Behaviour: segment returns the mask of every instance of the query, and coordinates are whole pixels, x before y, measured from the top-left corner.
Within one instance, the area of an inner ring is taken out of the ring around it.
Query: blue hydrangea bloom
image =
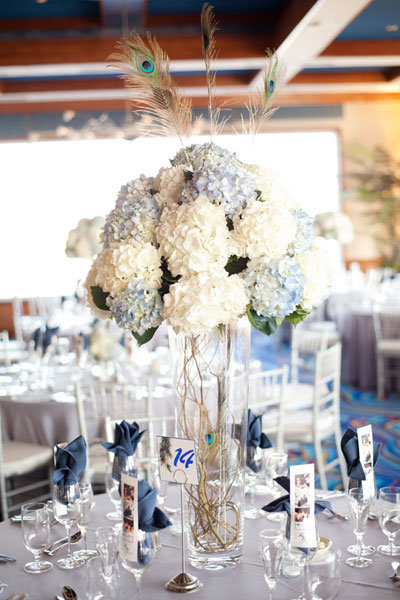
[[[296,220],[296,234],[293,241],[288,248],[288,254],[293,255],[303,253],[310,249],[312,246],[314,241],[313,224],[313,218],[303,210],[296,210],[292,212]]]
[[[305,284],[305,277],[300,268],[299,264],[291,257],[285,257],[280,260],[271,263],[269,259],[265,258],[256,259],[252,260],[248,263],[247,268],[243,273],[244,278],[253,309],[261,316],[283,318],[294,311],[297,305],[301,303]]]
[[[107,303],[118,326],[124,329],[128,329],[141,335],[147,330],[153,327],[156,327],[162,323],[161,312],[163,305],[161,297],[157,290],[148,288],[145,280],[133,280],[130,281],[127,289],[118,296],[107,298]]]

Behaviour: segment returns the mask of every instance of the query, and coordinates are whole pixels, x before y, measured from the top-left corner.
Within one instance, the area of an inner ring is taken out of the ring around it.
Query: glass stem
[[[65,525],[67,533],[68,542],[67,551],[67,556],[68,560],[70,560],[72,559],[71,554],[71,536],[70,534],[71,530],[71,526],[69,525]]]
[[[35,557],[34,563],[36,568],[39,569],[39,561],[41,554],[41,550],[34,550],[34,559]]]
[[[84,549],[86,555],[88,551],[87,544],[87,529],[84,534]]]
[[[136,598],[137,596],[137,600],[139,600],[140,596],[141,583],[142,573],[135,573],[134,577],[135,575],[137,593]]]
[[[392,556],[394,553],[395,537],[396,536],[392,534],[388,536],[389,546],[389,551]]]
[[[361,560],[362,548],[363,542],[363,538],[364,534],[362,533],[356,533],[357,543],[357,560],[358,562]]]

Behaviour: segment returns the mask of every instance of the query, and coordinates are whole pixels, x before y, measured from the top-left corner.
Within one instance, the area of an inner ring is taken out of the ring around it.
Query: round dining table
[[[0,552],[15,557],[17,562],[0,564],[0,581],[9,584],[0,597],[5,600],[13,593],[18,595],[29,594],[29,600],[54,600],[56,595],[61,595],[61,588],[67,584],[77,592],[79,600],[86,600],[87,566],[66,572],[56,566],[56,559],[66,554],[66,548],[50,559],[54,565],[51,571],[37,575],[24,573],[24,564],[32,559],[32,554],[26,550],[23,544],[20,524],[7,521],[0,524]],[[203,589],[195,594],[196,600],[266,600],[267,591],[262,564],[258,552],[258,533],[263,529],[277,526],[264,516],[258,519],[245,521],[244,552],[240,564],[235,568],[216,571],[199,570],[187,564],[187,570],[197,576],[203,583]],[[341,549],[341,586],[337,596],[338,600],[363,600],[375,597],[381,600],[400,599],[400,588],[388,577],[392,574],[391,559],[376,552],[372,557],[373,563],[372,567],[359,569],[347,566],[344,561],[349,555],[345,548],[356,541],[350,521],[327,518],[320,514],[317,518],[319,534],[331,540],[336,548]],[[140,600],[171,600],[173,594],[165,589],[165,583],[180,572],[180,538],[167,529],[160,533],[161,547],[149,568],[144,572]],[[112,523],[105,518],[112,505],[106,495],[96,495],[88,535],[88,546],[93,549],[95,542],[95,528]],[[273,594],[274,600],[291,600],[299,596],[299,580],[282,577]],[[121,567],[121,600],[131,600],[136,597],[136,592],[134,576]],[[387,542],[376,521],[368,521],[365,543],[376,545]],[[347,513],[346,497],[332,499],[332,506],[339,513]],[[169,486],[165,505],[171,506],[178,497],[176,484]],[[51,538],[55,540],[65,535],[65,529],[57,524],[51,527]],[[265,498],[257,495],[261,507]],[[80,548],[80,544],[73,545],[75,549]]]

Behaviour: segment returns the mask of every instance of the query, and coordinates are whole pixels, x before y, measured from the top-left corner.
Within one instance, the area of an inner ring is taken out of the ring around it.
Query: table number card
[[[123,522],[121,544],[121,552],[122,556],[131,561],[137,561],[137,541],[138,519],[138,479],[121,473],[121,498],[122,504]]]
[[[290,544],[295,547],[302,548],[315,548],[317,545],[317,540],[315,518],[315,498],[314,467],[313,463],[306,465],[297,465],[290,467]]]
[[[362,481],[362,486],[364,493],[370,497],[375,495],[376,490],[375,487],[375,481],[373,465],[373,437],[372,428],[371,424],[357,429],[360,463],[364,471],[366,479]]]
[[[198,477],[195,444],[194,440],[163,436],[157,436],[159,460],[160,476],[160,480],[183,484],[193,484],[198,485]]]

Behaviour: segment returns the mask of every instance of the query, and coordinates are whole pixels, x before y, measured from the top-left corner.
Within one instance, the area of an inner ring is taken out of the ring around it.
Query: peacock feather
[[[272,54],[271,52],[267,52],[268,63],[264,70],[263,85],[254,98],[250,98],[246,107],[249,114],[249,120],[247,125],[242,118],[242,128],[244,133],[255,136],[261,125],[267,121],[278,108],[273,106],[273,101],[283,85],[285,77],[285,67],[280,62],[276,54]]]
[[[159,45],[155,38],[148,34],[146,43],[137,33],[117,43],[117,51],[109,57],[114,61],[118,61],[114,65],[121,70],[128,86],[140,92],[139,96],[134,98],[135,104],[139,104],[140,111],[151,118],[152,123],[150,128],[146,125],[146,132],[154,135],[177,136],[184,147],[183,138],[190,136],[192,125],[192,114],[191,103],[187,100],[178,96],[176,86],[169,72],[169,59]]]

